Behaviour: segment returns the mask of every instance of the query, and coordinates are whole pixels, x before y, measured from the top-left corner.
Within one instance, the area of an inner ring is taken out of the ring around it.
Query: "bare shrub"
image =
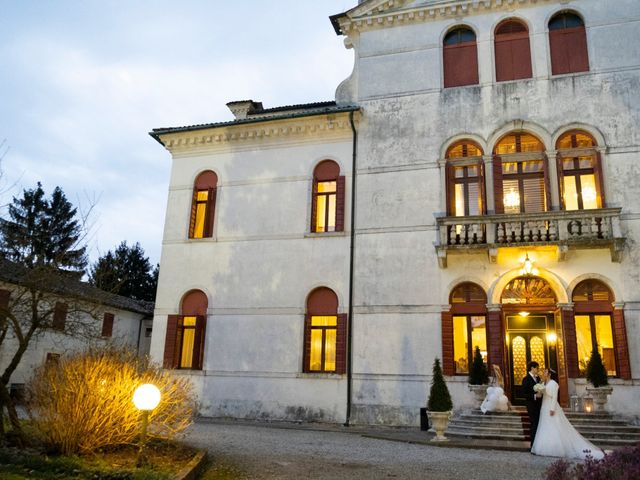
[[[140,430],[141,415],[134,405],[132,399],[134,391],[141,384],[152,383],[160,389],[162,396],[159,406],[150,413],[148,434],[152,437],[173,438],[191,424],[194,406],[191,383],[186,379],[172,377],[170,373],[125,350],[111,348],[94,350],[61,358],[58,364],[46,365],[36,372],[29,386],[29,410],[34,425],[49,446],[62,454],[89,453],[106,446],[129,444],[135,442]]]

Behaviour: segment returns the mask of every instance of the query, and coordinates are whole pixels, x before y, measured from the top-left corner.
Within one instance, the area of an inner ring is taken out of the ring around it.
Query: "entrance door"
[[[540,369],[544,368],[549,364],[548,359],[548,353],[545,330],[533,330],[529,331],[519,331],[510,333],[509,352],[511,367],[512,404],[524,404],[524,396],[522,392],[522,380],[528,373],[527,366],[530,361],[535,361],[539,363]]]

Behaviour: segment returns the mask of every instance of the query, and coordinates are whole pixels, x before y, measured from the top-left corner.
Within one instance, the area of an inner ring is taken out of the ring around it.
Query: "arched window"
[[[559,182],[562,205],[565,210],[576,210],[601,208],[605,205],[603,191],[603,182],[600,155],[596,148],[596,143],[592,136],[583,131],[571,131],[560,137],[556,145]]]
[[[552,74],[555,75],[589,71],[589,64],[585,26],[581,18],[576,14],[569,12],[560,12],[549,20],[549,39],[551,56]]]
[[[530,44],[528,28],[524,23],[511,19],[503,22],[498,25],[495,32],[495,52],[496,74],[496,81],[504,81],[531,78],[532,74]]]
[[[470,29],[466,27],[458,27],[448,32],[444,39],[443,46],[444,88],[451,87],[469,85],[475,85],[479,83],[476,37],[475,33]]]
[[[525,132],[515,132],[506,135],[499,141],[494,150],[494,188],[496,213],[506,213],[510,214],[542,212],[547,210],[549,203],[547,181],[547,163],[542,142],[535,136]]]
[[[575,306],[575,325],[578,367],[580,372],[583,376],[593,350],[598,349],[609,376],[617,376],[616,345],[613,324],[613,305],[614,297],[610,289],[604,284],[597,280],[589,279],[578,284],[573,291],[572,300]]]
[[[167,325],[164,356],[164,368],[201,370],[203,366],[203,358],[208,302],[206,294],[199,290],[192,290],[183,297],[180,315],[169,315]]]
[[[196,179],[194,186],[189,229],[189,238],[206,238],[212,236],[216,197],[216,189],[218,180],[217,175],[211,170],[200,173]]]
[[[312,195],[311,232],[331,232],[344,230],[345,188],[345,177],[340,175],[340,168],[336,162],[329,160],[324,160],[316,166],[314,173]]]
[[[487,298],[483,289],[475,283],[465,282],[456,286],[452,291],[449,299],[451,306],[449,312],[442,313],[443,370],[446,375],[467,375],[474,355],[475,347],[479,348],[484,361],[487,362],[486,308]]]
[[[312,291],[307,299],[304,340],[303,371],[310,373],[333,373],[344,374],[346,370],[346,325],[347,319],[345,314],[338,314],[338,297],[330,288],[321,287]]]
[[[484,151],[476,144],[468,140],[463,140],[456,143],[449,148],[446,155],[447,197],[447,215],[452,216],[459,216],[480,215],[485,213],[484,166],[482,156]]]

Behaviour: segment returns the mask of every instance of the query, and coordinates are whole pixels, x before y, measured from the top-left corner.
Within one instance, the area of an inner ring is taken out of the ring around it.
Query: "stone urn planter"
[[[486,396],[488,385],[476,385],[468,384],[468,388],[474,395],[474,408],[479,409]]]
[[[607,397],[612,393],[613,388],[610,386],[606,386],[594,387],[589,384],[586,388],[588,395],[592,397],[595,406],[594,410],[599,413],[606,411],[605,406],[607,401]]]
[[[435,442],[448,441],[444,434],[446,430],[452,415],[452,411],[441,412],[437,412],[427,411],[432,427],[432,429],[437,435],[431,440]]]

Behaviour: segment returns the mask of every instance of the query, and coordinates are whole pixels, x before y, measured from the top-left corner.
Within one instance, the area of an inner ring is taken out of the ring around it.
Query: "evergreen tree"
[[[158,272],[158,266],[153,268],[139,243],[129,247],[124,240],[113,252],[109,251],[99,259],[91,268],[89,282],[100,289],[138,300],[154,301],[157,284]]]
[[[77,209],[69,202],[61,189],[57,186],[48,200],[39,181],[36,189],[24,190],[21,198],[14,197],[8,209],[9,219],[0,219],[0,254],[9,260],[23,265],[28,268],[47,267],[82,272],[86,266],[86,246],[79,246],[84,237],[81,223],[76,219]]]
[[[469,384],[474,385],[483,385],[488,384],[489,380],[489,374],[488,369],[486,365],[483,360],[480,350],[477,345],[475,348],[474,356],[469,375]]]
[[[448,388],[444,379],[439,359],[436,358],[433,365],[433,375],[429,398],[427,404],[427,410],[434,412],[445,412],[454,409]]]
[[[600,354],[597,348],[592,350],[592,352],[586,370],[586,378],[594,387],[607,386],[608,384],[608,375]]]

